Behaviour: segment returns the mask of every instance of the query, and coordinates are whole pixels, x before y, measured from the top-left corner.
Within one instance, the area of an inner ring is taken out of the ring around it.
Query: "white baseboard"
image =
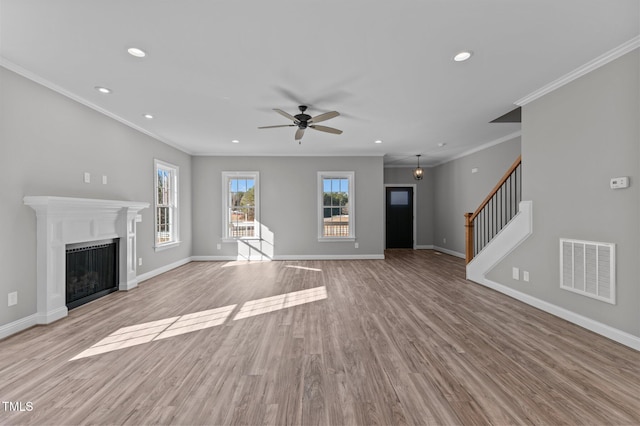
[[[417,250],[430,250],[434,249],[434,245],[416,245],[415,248]]]
[[[54,310],[42,313],[42,312],[36,313],[37,324],[49,324],[54,322],[67,316],[68,314],[68,307],[64,306]]]
[[[13,322],[0,326],[0,339],[3,339],[12,335],[20,332],[25,330],[38,324],[38,314],[32,314],[32,315],[25,317]]]
[[[479,284],[483,285],[513,298],[529,305],[556,316],[603,336],[636,350],[640,351],[640,337],[625,332],[563,308],[521,292],[509,287],[490,280],[486,278],[483,278]]]
[[[280,255],[274,256],[274,260],[317,260],[381,260],[385,259],[384,254],[365,254],[361,255]]]
[[[139,283],[171,270],[191,262],[194,258],[190,257],[172,263],[161,267],[156,269],[137,276],[137,281]]]
[[[448,249],[437,246],[433,246],[432,249],[443,253],[451,255],[456,257],[465,259],[465,254]]]
[[[239,256],[192,256],[190,260],[194,261],[267,261],[271,260],[275,261],[308,260],[377,260],[384,259],[384,254],[378,255],[277,255],[270,259],[262,257],[262,258],[249,259]]]
[[[237,256],[192,256],[190,259],[195,262],[202,262],[225,261],[241,261],[245,260],[254,261],[260,261],[271,260],[269,259],[258,258],[252,259],[247,259],[243,257]]]

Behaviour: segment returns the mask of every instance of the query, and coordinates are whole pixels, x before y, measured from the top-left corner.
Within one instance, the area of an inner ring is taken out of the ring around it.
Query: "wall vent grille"
[[[584,241],[560,238],[560,288],[577,293],[609,303],[615,304],[615,244],[608,243]]]

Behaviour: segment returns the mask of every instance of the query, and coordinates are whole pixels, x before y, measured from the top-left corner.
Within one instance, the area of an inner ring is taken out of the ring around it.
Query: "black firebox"
[[[110,240],[94,241],[84,243],[70,244],[66,246],[66,305],[69,310],[115,291],[118,289],[118,281],[119,267],[118,263],[119,251],[119,238]]]

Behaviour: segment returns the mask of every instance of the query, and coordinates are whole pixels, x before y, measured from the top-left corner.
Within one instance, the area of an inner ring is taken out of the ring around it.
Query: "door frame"
[[[392,187],[412,187],[413,189],[412,194],[413,192],[413,242],[412,247],[415,251],[417,247],[417,186],[415,183],[409,184],[405,184],[395,183],[393,184],[384,184],[383,195],[383,217],[384,229],[383,236],[384,246],[386,249],[386,208],[387,204],[386,193],[387,188]]]

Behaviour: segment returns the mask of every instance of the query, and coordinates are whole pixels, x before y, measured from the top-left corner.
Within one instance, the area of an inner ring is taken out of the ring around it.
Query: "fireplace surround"
[[[149,203],[140,202],[45,196],[25,196],[24,203],[36,211],[37,261],[37,324],[47,324],[64,317],[69,313],[66,304],[66,245],[119,238],[118,263],[119,263],[118,290],[129,290],[137,286],[136,261],[136,222],[142,209],[149,207]]]

